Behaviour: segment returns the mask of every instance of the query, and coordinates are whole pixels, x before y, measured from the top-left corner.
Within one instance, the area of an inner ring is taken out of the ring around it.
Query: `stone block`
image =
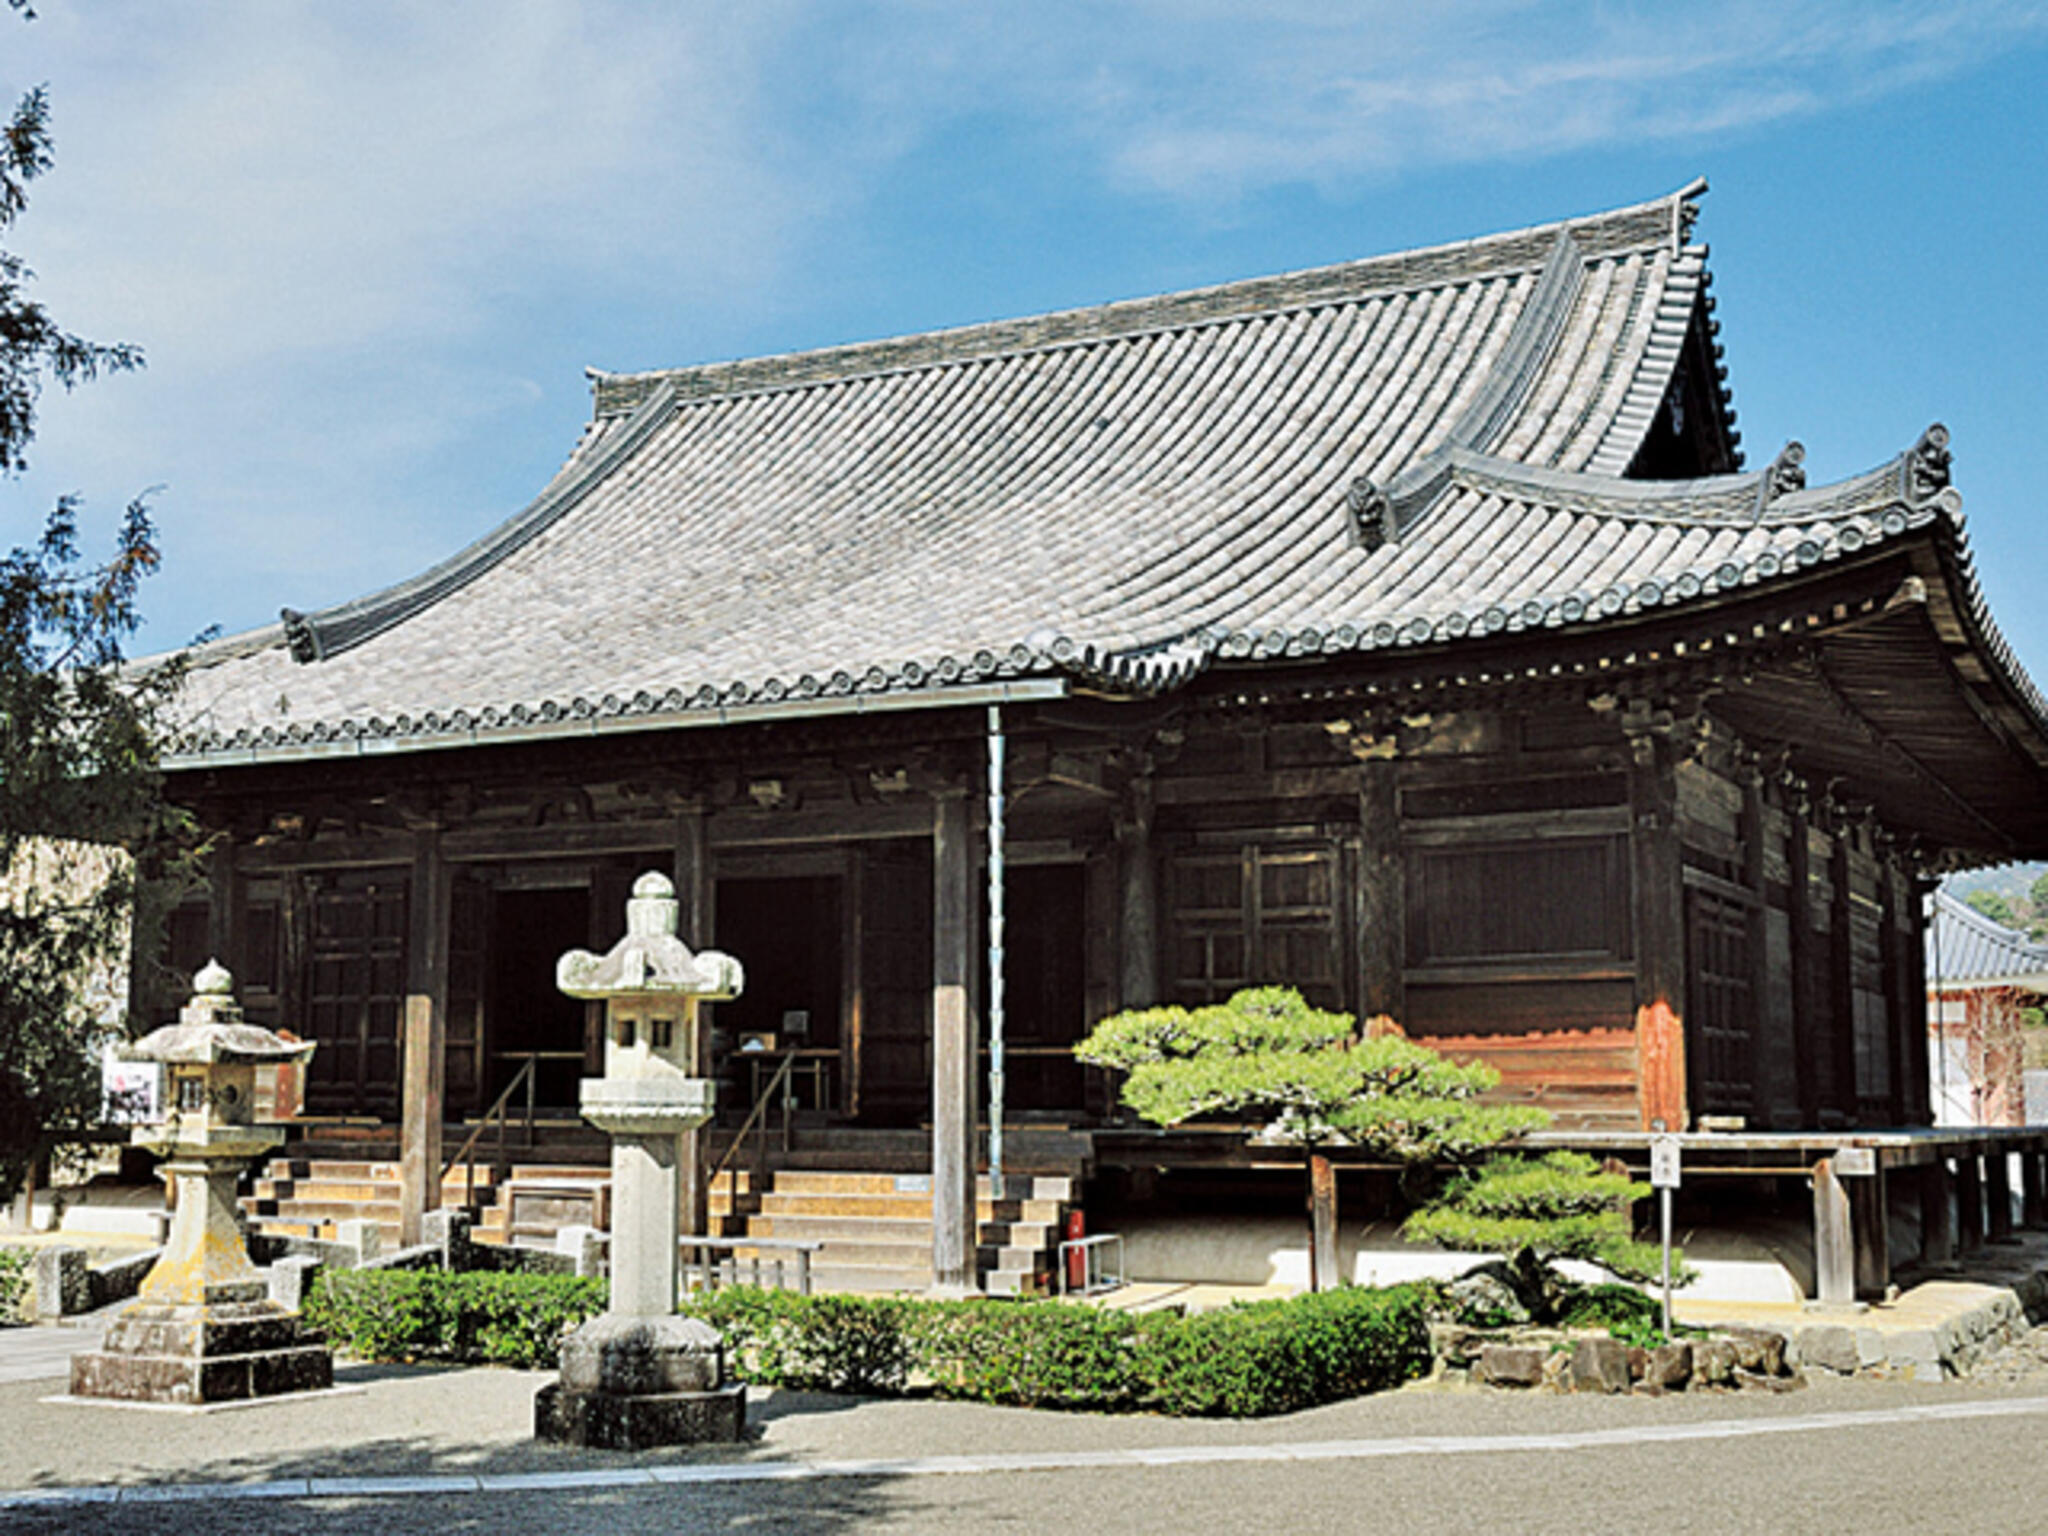
[[[1738,1368],[1734,1374],[1734,1385],[1745,1391],[1773,1392],[1781,1394],[1801,1389],[1806,1385],[1804,1378],[1796,1374],[1782,1375],[1767,1374]]]
[[[737,1442],[745,1435],[745,1387],[738,1382],[712,1391],[628,1396],[571,1390],[558,1383],[548,1383],[535,1395],[534,1432],[538,1439],[573,1445],[631,1451],[694,1443]]]
[[[92,1303],[90,1274],[87,1253],[84,1249],[67,1246],[50,1246],[37,1251],[34,1261],[35,1310],[39,1319],[48,1321],[90,1310]]]
[[[1490,1385],[1525,1388],[1542,1385],[1548,1351],[1540,1347],[1499,1344],[1486,1344],[1479,1351],[1476,1373],[1479,1380]]]
[[[472,1219],[469,1211],[459,1208],[442,1208],[424,1213],[422,1220],[422,1243],[439,1249],[442,1269],[451,1273],[466,1272],[474,1267],[472,1251]]]
[[[1693,1372],[1699,1383],[1708,1386],[1723,1386],[1731,1384],[1737,1365],[1735,1346],[1726,1338],[1710,1338],[1696,1342],[1693,1347]]]
[[[161,1253],[160,1248],[149,1251],[93,1268],[90,1273],[93,1306],[97,1307],[133,1297],[154,1266]]]
[[[1808,1368],[1819,1368],[1846,1375],[1853,1374],[1859,1369],[1860,1361],[1855,1329],[1840,1325],[1815,1325],[1801,1328],[1796,1337],[1800,1362]],[[1761,1372],[1772,1376],[1776,1372]]]
[[[574,1273],[579,1276],[598,1276],[605,1272],[605,1243],[595,1227],[573,1224],[560,1228],[556,1234],[555,1251],[568,1257],[574,1266]]]
[[[1663,1345],[1647,1351],[1641,1381],[1644,1389],[1651,1392],[1682,1391],[1688,1385],[1693,1369],[1693,1347],[1689,1342],[1680,1341]]]
[[[564,1341],[561,1352],[560,1379],[566,1391],[620,1396],[709,1392],[720,1387],[724,1377],[722,1340],[716,1329],[701,1320],[674,1315],[650,1317],[605,1313],[582,1324]]]
[[[1573,1348],[1571,1370],[1574,1391],[1620,1393],[1629,1391],[1630,1381],[1627,1346],[1612,1338],[1588,1337],[1577,1340]]]
[[[1768,1329],[1752,1328],[1730,1328],[1727,1335],[1736,1352],[1736,1363],[1739,1368],[1776,1376],[1786,1370],[1786,1336]]]
[[[1940,1380],[1945,1374],[1943,1358],[1936,1331],[1932,1329],[1918,1329],[1895,1332],[1888,1341],[1890,1366],[1898,1373],[1911,1379]]]
[[[272,1301],[294,1313],[302,1310],[315,1280],[324,1267],[319,1259],[307,1256],[291,1256],[277,1260],[271,1267],[268,1274],[269,1296]]]
[[[355,1218],[336,1223],[336,1241],[355,1255],[354,1263],[360,1265],[379,1258],[382,1251],[382,1228],[376,1221],[364,1218]]]

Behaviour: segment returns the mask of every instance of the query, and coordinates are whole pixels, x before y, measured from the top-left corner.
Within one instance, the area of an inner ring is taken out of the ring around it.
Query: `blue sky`
[[[2037,678],[2048,681],[2048,451],[2042,201],[2048,177],[2048,5],[1984,3],[1366,4],[1190,1],[677,5],[527,0],[338,6],[289,0],[43,0],[31,25],[0,12],[0,92],[51,85],[58,158],[14,236],[58,319],[90,336],[141,343],[149,370],[47,398],[29,476],[0,486],[7,541],[23,539],[57,492],[81,492],[102,522],[151,485],[168,559],[147,590],[147,649],[337,601],[412,573],[516,511],[560,464],[589,413],[584,364],[622,371],[820,345],[1173,289],[1454,239],[1646,199],[1707,175],[1703,217],[1741,430],[1755,463],[1797,436],[1816,484],[1889,459],[1936,419],[1949,423],[1973,544],[1998,618]]]

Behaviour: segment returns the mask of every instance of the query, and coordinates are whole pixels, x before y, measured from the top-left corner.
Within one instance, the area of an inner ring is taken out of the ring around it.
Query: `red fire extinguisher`
[[[1066,1251],[1066,1280],[1068,1290],[1078,1292],[1086,1289],[1088,1281],[1088,1257],[1086,1249],[1074,1246]],[[1070,1242],[1077,1242],[1085,1236],[1085,1223],[1083,1211],[1079,1208],[1069,1209],[1065,1219],[1065,1239]]]

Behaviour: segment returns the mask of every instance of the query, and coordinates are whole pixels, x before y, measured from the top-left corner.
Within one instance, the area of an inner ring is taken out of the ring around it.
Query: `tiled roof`
[[[696,723],[776,706],[945,701],[970,684],[1154,691],[1236,658],[1413,644],[1479,633],[1583,623],[1713,593],[1834,557],[1954,512],[1954,493],[1914,484],[1906,460],[1841,486],[1807,492],[1769,471],[1681,483],[1621,480],[1667,393],[1705,284],[1704,249],[1688,245],[1691,190],[1647,205],[1465,244],[1091,310],[778,358],[598,380],[596,419],[561,473],[533,504],[472,548],[397,588],[203,649],[187,689],[190,731],[172,765],[494,739],[578,722]]]
[[[1939,889],[1931,899],[1926,941],[1926,965],[1929,991],[1995,986],[2012,986],[2048,993],[2048,945],[2037,944]]]

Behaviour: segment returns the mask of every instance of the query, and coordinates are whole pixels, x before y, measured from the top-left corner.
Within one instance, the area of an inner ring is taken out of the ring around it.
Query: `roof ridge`
[[[591,370],[594,416],[628,413],[653,389],[666,382],[684,402],[854,379],[1113,339],[1357,300],[1379,293],[1430,288],[1516,270],[1541,270],[1550,262],[1560,237],[1569,237],[1585,260],[1668,244],[1680,252],[1706,185],[1703,179],[1644,203],[1476,237],[1276,274],[1050,312],[777,354],[630,373]]]

